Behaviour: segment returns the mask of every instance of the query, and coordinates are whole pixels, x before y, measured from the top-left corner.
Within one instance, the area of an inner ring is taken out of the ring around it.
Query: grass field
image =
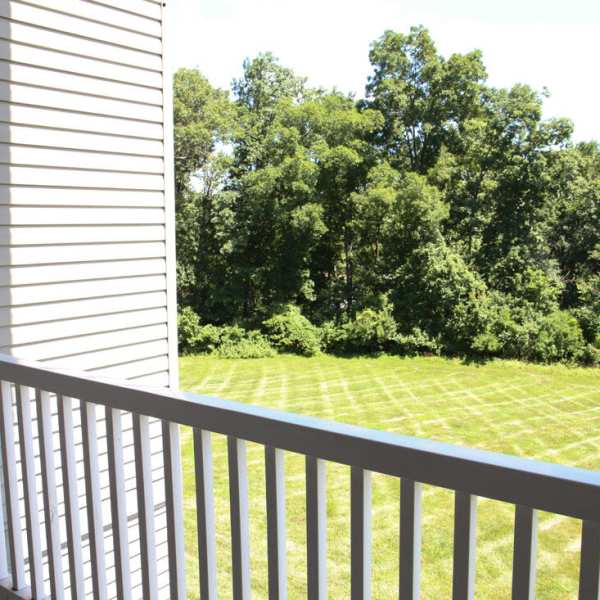
[[[181,361],[181,389],[359,425],[596,470],[600,469],[600,371],[558,366],[547,367],[500,361],[477,366],[440,358],[305,358],[285,356],[266,360],[225,360],[203,357],[184,357]],[[478,511],[477,598],[483,600],[510,598],[514,507],[480,498]],[[580,525],[575,520],[542,513],[540,517],[537,590],[539,600],[576,598]],[[423,503],[422,599],[434,600],[450,598],[453,506],[452,493],[425,485]],[[399,481],[386,476],[373,475],[373,599],[384,600],[397,598]],[[328,558],[330,599],[349,599],[349,468],[331,464],[328,470]],[[291,600],[306,598],[304,462],[301,456],[287,454],[286,463],[289,596]],[[266,531],[263,448],[249,443],[248,452],[250,493],[252,586],[255,598],[267,598]],[[217,522],[219,585],[221,598],[230,598],[229,517],[225,439],[213,435]],[[183,432],[187,548],[189,563],[197,563],[192,441],[189,429]],[[195,568],[189,571],[191,597],[197,597],[198,582]]]

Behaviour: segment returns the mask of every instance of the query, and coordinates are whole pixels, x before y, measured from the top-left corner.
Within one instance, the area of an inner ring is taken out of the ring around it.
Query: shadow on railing
[[[178,424],[193,427],[201,600],[216,599],[216,553],[211,446],[211,432],[227,435],[228,445],[233,599],[245,600],[250,597],[250,563],[246,440],[265,446],[269,599],[287,599],[284,462],[285,450],[306,456],[307,572],[308,598],[321,600],[327,598],[326,537],[326,462],[330,461],[351,466],[351,599],[369,599],[371,586],[371,471],[401,478],[399,599],[414,600],[419,597],[421,529],[421,483],[455,490],[453,600],[466,600],[474,597],[476,511],[478,495],[516,505],[512,599],[534,599],[535,590],[535,563],[538,509],[582,520],[579,600],[599,600],[600,568],[600,474],[572,468],[377,431],[191,394],[137,387],[57,370],[0,355],[2,460],[7,544],[0,543],[0,575],[8,578],[0,586],[22,591],[17,597],[43,598],[46,594],[42,551],[45,547],[51,597],[63,598],[68,587],[73,598],[107,598],[107,587],[103,521],[109,521],[114,555],[116,597],[132,598],[124,465],[124,419],[131,419],[141,560],[142,596],[145,600],[159,598],[149,423],[151,418],[162,421],[170,599],[186,599],[182,486]],[[92,586],[84,582],[77,487],[76,445],[74,435],[74,407],[79,406]],[[108,519],[103,515],[97,439],[98,405],[105,410],[110,503]],[[63,529],[69,556],[69,570],[63,579],[60,556]],[[34,457],[39,449],[42,489],[36,489]],[[57,508],[57,478],[62,478],[64,515]],[[27,550],[23,549],[20,519],[24,509],[27,526]],[[37,500],[42,494],[45,531],[41,531]],[[55,408],[59,435],[56,449],[52,426]],[[18,466],[22,471],[23,499],[18,498]],[[54,454],[60,450],[60,470],[54,462]],[[37,420],[37,440],[33,430]]]

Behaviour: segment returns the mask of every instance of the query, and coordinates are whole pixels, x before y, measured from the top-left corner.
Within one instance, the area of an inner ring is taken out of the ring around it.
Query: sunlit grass
[[[203,357],[181,358],[181,389],[369,427],[596,470],[600,469],[600,371],[558,366],[548,367],[501,361],[476,366],[439,358],[400,358],[392,357],[344,359],[325,356],[310,359],[286,356],[263,360],[225,360]],[[485,600],[510,598],[514,507],[481,498],[478,510],[478,532],[477,599]],[[562,600],[576,597],[578,571],[580,524],[574,520],[542,513],[540,519],[537,592],[539,600]],[[422,598],[432,600],[451,597],[453,495],[448,491],[425,485],[423,503]],[[387,600],[397,597],[399,484],[395,478],[373,475],[373,599]],[[349,517],[349,469],[339,465],[328,465],[328,557],[330,598],[349,599],[350,568]],[[306,598],[304,462],[302,456],[286,454],[289,596],[291,600]],[[254,598],[267,598],[266,523],[264,481],[264,449],[254,444],[248,444],[250,495],[252,583]],[[226,445],[223,437],[214,435],[213,442],[220,598],[231,598],[229,545],[230,541]],[[198,588],[192,436],[190,430],[183,430],[183,443],[189,598],[199,598]]]

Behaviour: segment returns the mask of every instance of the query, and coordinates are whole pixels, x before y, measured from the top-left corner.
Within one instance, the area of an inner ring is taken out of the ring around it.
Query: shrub
[[[538,334],[533,349],[533,358],[544,362],[561,361],[572,361],[580,359],[585,345],[582,332],[576,317],[566,311],[556,311],[546,316],[541,320]]]
[[[185,354],[195,352],[194,346],[196,342],[195,341],[199,334],[202,328],[199,316],[195,313],[191,307],[186,306],[182,308],[178,315],[178,342],[180,353]]]
[[[600,345],[587,344],[584,348],[582,354],[581,358],[581,362],[587,365],[594,366],[600,366]]]
[[[202,326],[198,316],[190,307],[184,307],[178,316],[178,326],[179,346],[181,353],[215,354],[224,358],[259,358],[275,356],[275,351],[264,336],[259,331],[248,331],[238,326],[218,326],[209,324]]]
[[[428,353],[435,354],[439,354],[441,350],[439,342],[417,327],[415,327],[409,334],[398,334],[396,337],[396,348],[399,353],[405,355],[412,355]]]
[[[584,355],[586,346],[580,325],[575,317],[567,311],[554,311],[546,315],[541,315],[529,306],[511,306],[507,304],[496,308],[495,313],[485,332],[476,337],[473,346],[476,351],[486,354],[544,362],[553,362],[560,361],[567,362],[581,360]],[[593,361],[593,353],[590,349],[587,354],[587,361]]]
[[[393,350],[396,343],[397,329],[396,323],[392,315],[392,305],[388,305],[378,311],[368,308],[359,312],[354,320],[342,326],[344,343],[346,351],[356,353],[373,353]]]
[[[600,274],[596,274],[586,279],[582,279],[577,282],[578,297],[580,305],[573,312],[578,319],[586,341],[596,348],[600,349]]]
[[[319,329],[300,313],[299,309],[292,305],[287,305],[282,312],[276,314],[262,323],[271,344],[280,351],[307,356],[312,356],[320,352],[320,338]]]
[[[397,272],[396,286],[391,295],[395,308],[395,315],[398,321],[410,329],[417,327],[426,332],[432,338],[440,340],[446,350],[450,352],[470,352],[475,337],[484,331],[485,315],[489,301],[489,290],[479,275],[467,265],[461,256],[443,243],[428,243],[414,251],[406,262]]]
[[[231,358],[249,359],[266,358],[274,356],[276,353],[266,337],[257,331],[247,331],[243,338],[237,339],[231,337],[223,342],[216,351],[217,355],[223,358]]]
[[[324,352],[331,353],[342,353],[346,351],[346,333],[343,325],[338,325],[332,321],[328,321],[322,325],[320,329],[321,337],[321,346]]]

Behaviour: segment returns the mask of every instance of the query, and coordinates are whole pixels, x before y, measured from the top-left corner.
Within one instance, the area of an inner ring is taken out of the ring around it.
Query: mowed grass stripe
[[[182,357],[181,362],[181,389],[369,427],[596,470],[600,469],[600,371],[562,366],[538,366],[509,361],[495,361],[481,365],[433,357],[407,358],[390,357],[345,359],[326,356],[310,358],[285,356],[262,360],[223,360],[210,357]],[[513,506],[480,498],[478,517],[477,599],[498,600],[511,597]],[[542,600],[576,599],[581,524],[570,518],[540,513],[537,597]],[[451,596],[453,497],[449,491],[424,485],[423,514],[422,599],[440,600]],[[373,478],[373,600],[386,600],[397,597],[399,481],[377,473]],[[330,598],[347,600],[350,588],[350,469],[340,465],[328,465],[328,563],[330,579]],[[290,599],[306,598],[305,513],[304,457],[286,453],[287,520]],[[253,598],[267,598],[267,572],[264,449],[256,444],[248,444]],[[220,597],[231,598],[229,508],[226,443],[222,435],[213,437],[218,559],[218,582]],[[192,432],[183,430],[186,542],[190,598],[198,598]]]

